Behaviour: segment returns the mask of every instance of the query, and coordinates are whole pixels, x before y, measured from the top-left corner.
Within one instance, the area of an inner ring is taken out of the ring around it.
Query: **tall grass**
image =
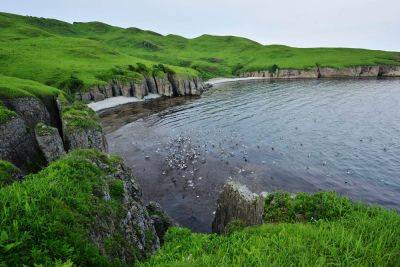
[[[319,193],[315,195],[302,194],[294,199],[288,200],[285,194],[277,194],[273,205],[281,208],[278,213],[276,209],[272,209],[268,198],[265,218],[274,218],[275,223],[268,223],[260,226],[241,229],[227,235],[205,234],[192,233],[189,229],[179,228],[170,229],[165,238],[166,242],[160,251],[147,262],[142,265],[147,266],[400,266],[400,215],[396,212],[353,203],[332,193]],[[295,210],[294,215],[302,215],[297,218],[289,216]],[[306,214],[314,214],[307,218]],[[289,211],[283,214],[283,210]]]

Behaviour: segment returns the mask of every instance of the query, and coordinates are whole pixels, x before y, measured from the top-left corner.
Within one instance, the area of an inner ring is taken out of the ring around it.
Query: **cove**
[[[150,102],[132,103],[101,113],[103,125],[106,129],[110,152],[121,155],[130,167],[142,186],[144,199],[158,201],[168,213],[183,226],[187,226],[196,231],[209,232],[218,193],[226,179],[244,183],[254,192],[283,190],[291,192],[329,190],[336,191],[353,199],[382,205],[388,208],[400,209],[400,80],[322,80],[275,80],[240,82],[219,85],[206,92],[200,97],[183,97],[158,99]]]

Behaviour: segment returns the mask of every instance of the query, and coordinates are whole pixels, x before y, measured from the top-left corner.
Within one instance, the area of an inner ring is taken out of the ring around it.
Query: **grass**
[[[400,53],[373,50],[341,48],[297,48],[280,45],[263,45],[245,38],[230,36],[219,36],[205,35],[192,39],[188,39],[175,35],[163,35],[135,28],[120,28],[97,22],[71,24],[56,20],[21,16],[0,12],[0,58],[3,63],[0,67],[0,74],[37,81],[50,86],[59,87],[73,75],[83,81],[85,88],[95,84],[106,84],[112,77],[124,78],[140,77],[140,73],[128,69],[129,65],[143,64],[149,67],[162,63],[179,75],[196,76],[207,78],[237,74],[237,70],[246,71],[269,69],[276,65],[280,68],[297,68],[301,69],[315,67],[316,65],[340,68],[359,65],[375,65],[379,64],[400,65]],[[116,69],[123,70],[122,74],[115,73]]]
[[[1,75],[0,73],[0,98],[7,99],[11,99],[21,97],[34,97],[42,99],[46,97],[53,96],[57,96],[62,92],[54,87],[47,86],[38,82],[30,80],[23,79]]]
[[[275,222],[255,227],[243,228],[239,227],[227,235],[205,234],[193,233],[189,230],[184,228],[173,228],[169,230],[165,238],[165,244],[159,252],[143,265],[148,266],[328,266],[399,266],[400,262],[400,217],[398,213],[380,208],[354,203],[333,193],[319,193],[315,195],[302,194],[294,198],[290,198],[288,194],[277,193],[269,197],[266,201],[265,217]],[[272,197],[276,200],[271,204]]]
[[[115,236],[110,236],[108,242],[122,234],[119,230],[118,222],[125,213],[120,197],[120,188],[121,182],[111,176],[115,166],[118,166],[121,159],[92,150],[77,150],[53,163],[38,174],[30,175],[22,182],[13,184],[0,189],[0,266],[9,266],[36,265],[51,266],[64,263],[68,265],[89,266],[117,266],[121,263],[118,258],[114,258],[111,249],[101,253],[99,249],[90,239],[91,231],[99,231],[109,223],[115,226]],[[102,190],[110,185],[117,187],[109,200],[103,199]],[[113,242],[113,249],[118,252],[122,245],[124,250],[130,249],[122,242]],[[116,193],[118,198],[113,198]],[[132,251],[132,256],[137,252]]]

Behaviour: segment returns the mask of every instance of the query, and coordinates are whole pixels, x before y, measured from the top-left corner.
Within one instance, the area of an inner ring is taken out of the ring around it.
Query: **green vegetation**
[[[113,257],[112,253],[102,254],[90,239],[91,231],[101,231],[104,223],[116,220],[125,214],[123,206],[119,199],[104,199],[102,191],[106,188],[108,183],[117,184],[111,174],[120,161],[114,156],[112,157],[93,150],[76,150],[37,174],[30,175],[22,182],[13,184],[0,189],[0,266],[16,266],[40,264],[47,266],[64,263],[73,263],[79,266],[103,266],[118,265],[119,261]],[[113,251],[119,251],[125,243],[117,241],[118,233],[117,229],[114,236],[109,239],[108,243],[112,242]],[[119,224],[114,221],[115,227]],[[124,250],[130,249],[127,245]],[[114,242],[110,239],[114,238]]]
[[[240,222],[233,222],[227,235],[205,234],[192,233],[189,229],[175,228],[170,229],[165,237],[165,244],[159,252],[143,265],[148,266],[303,266],[399,266],[400,262],[400,217],[398,213],[380,208],[354,203],[333,193],[320,193],[313,195],[303,194],[293,197],[284,193],[275,193],[266,198],[265,220],[274,222],[255,227],[249,227],[244,229]]]
[[[38,82],[33,81],[29,80],[12,77],[5,76],[0,74],[0,98],[5,98],[11,99],[19,97],[34,97],[42,99],[46,97],[53,96],[57,96],[62,92],[54,87],[47,86]]]
[[[95,111],[91,109],[83,103],[79,102],[74,102],[73,104],[68,106],[63,109],[62,115],[62,119],[67,127],[67,128],[72,129],[83,129],[81,130],[90,129],[96,129],[101,130],[101,125],[99,119]]]
[[[17,115],[15,112],[8,109],[0,102],[0,125],[7,123],[10,120]]]
[[[113,78],[124,78],[129,79],[141,77],[138,68],[140,64],[150,68],[161,63],[178,75],[201,76],[205,78],[220,76],[232,76],[244,71],[273,69],[275,65],[280,68],[310,68],[318,65],[339,68],[357,65],[374,65],[379,64],[400,65],[400,53],[360,49],[336,48],[296,48],[280,45],[263,45],[241,37],[203,35],[197,38],[189,39],[175,35],[164,36],[153,32],[132,28],[125,29],[96,22],[70,24],[65,22],[50,19],[27,17],[4,13],[0,13],[0,57],[1,61],[0,74],[37,81],[41,83],[59,88],[69,88],[68,84],[74,84],[75,88],[86,87],[96,84],[105,84]]]
[[[21,171],[16,167],[12,164],[6,161],[0,160],[0,188],[11,184],[15,181],[16,177],[20,175]],[[0,244],[1,246],[1,242]]]

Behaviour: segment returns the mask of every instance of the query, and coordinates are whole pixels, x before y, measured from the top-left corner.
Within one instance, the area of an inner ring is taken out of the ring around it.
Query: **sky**
[[[233,35],[246,37],[264,44],[282,44],[299,47],[351,47],[400,51],[400,0],[259,0],[115,0],[111,1],[101,0],[0,0],[0,11],[25,15],[53,18],[70,22],[78,21],[82,22],[93,21],[99,21],[116,26],[127,27],[135,27],[158,32],[162,34],[176,34],[191,38],[204,34],[225,35]]]

